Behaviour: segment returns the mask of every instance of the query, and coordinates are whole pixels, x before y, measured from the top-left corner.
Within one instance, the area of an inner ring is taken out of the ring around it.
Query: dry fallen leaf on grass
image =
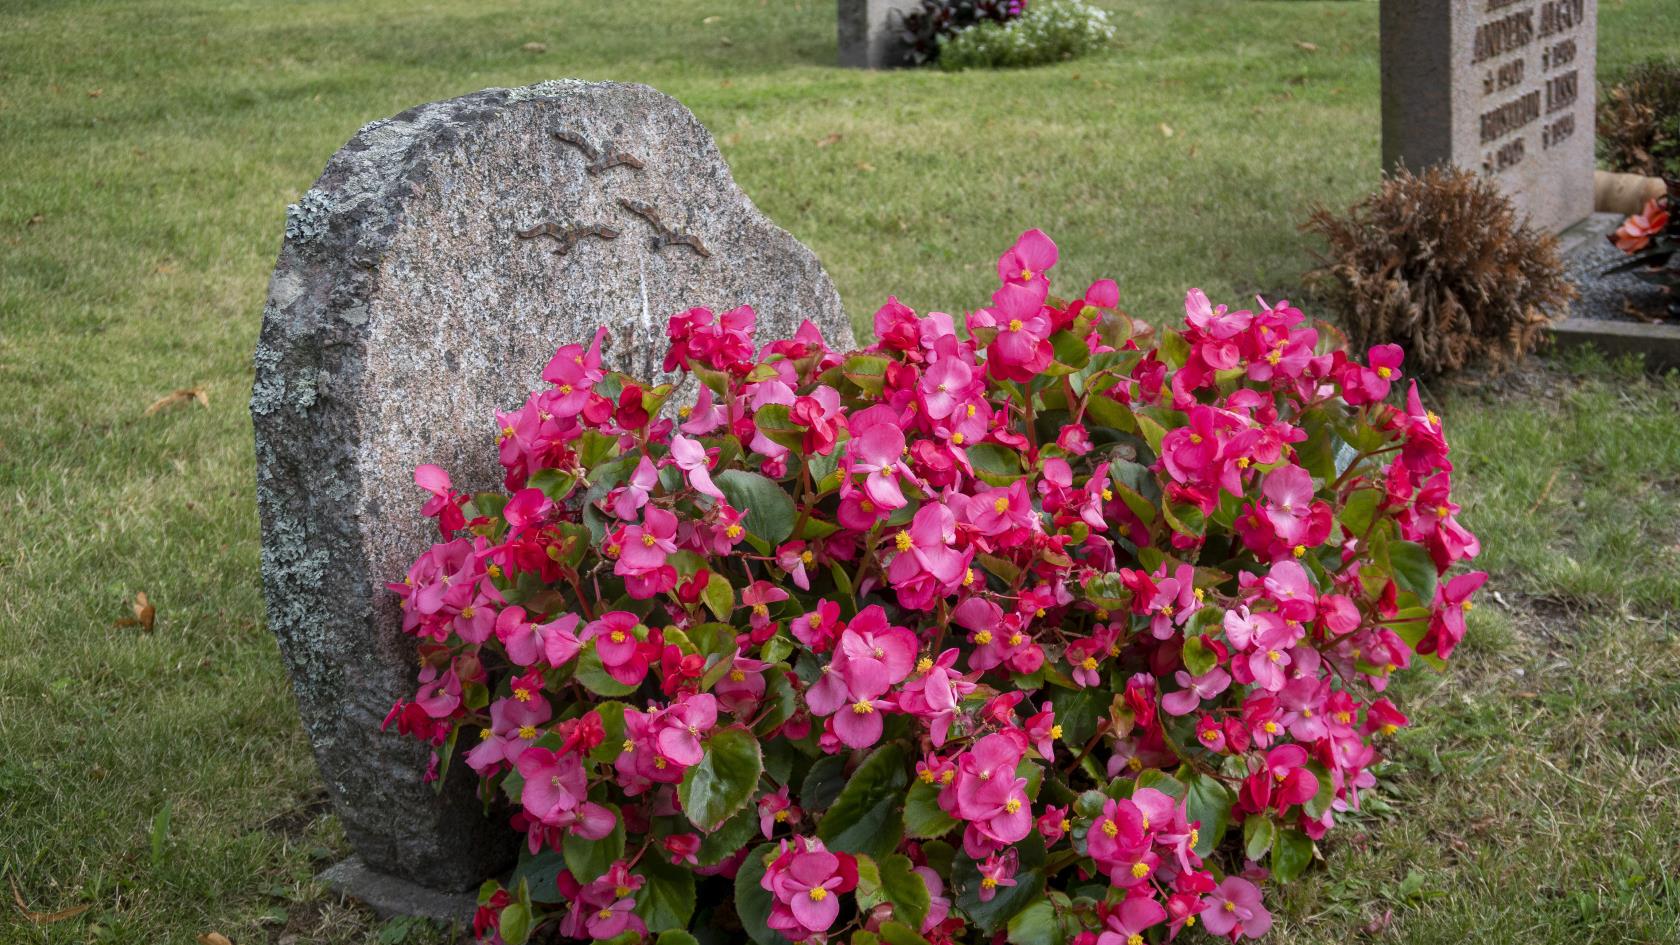
[[[721,21],[722,17],[717,15],[712,15],[703,18],[702,23],[705,25],[710,25]]]
[[[1296,46],[1300,49],[1306,52],[1316,52],[1319,47],[1314,43],[1306,41],[1296,41]]]
[[[842,134],[835,132],[827,135],[815,142],[818,148],[825,148],[837,143],[844,138]]]
[[[190,388],[177,389],[159,398],[146,408],[143,415],[150,416],[161,410],[195,401],[201,406],[206,408],[209,406],[207,390],[203,385]]]
[[[231,940],[224,935],[218,932],[212,931],[213,932],[202,933],[197,936],[197,942],[201,945],[232,945]]]
[[[539,42],[528,42],[521,47],[523,51],[530,53],[541,53],[546,52],[547,48],[546,44]]]
[[[1162,135],[1169,138],[1174,135],[1174,129],[1166,123],[1162,123],[1157,127]]]
[[[139,591],[130,605],[134,616],[119,619],[114,626],[123,627],[140,626],[145,632],[152,632],[155,621],[156,608],[150,601],[145,591]]]
[[[102,97],[102,88],[91,89],[87,94],[87,96],[92,99],[96,99]]]
[[[50,924],[74,917],[92,908],[91,904],[85,904],[56,912],[48,913],[34,911],[28,908],[23,899],[15,878],[10,880],[13,897],[16,907],[26,920],[35,924]]]
[[[856,166],[858,170],[866,173],[873,173],[876,169],[874,165],[868,162],[862,161],[859,161]]]
[[[28,227],[33,227],[45,222],[45,215],[37,213],[33,215],[27,220],[26,225]]]

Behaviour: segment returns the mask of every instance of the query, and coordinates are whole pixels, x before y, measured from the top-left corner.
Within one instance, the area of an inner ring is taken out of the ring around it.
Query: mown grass
[[[1375,4],[1223,0],[1111,3],[1123,38],[1106,56],[1029,72],[866,74],[833,70],[833,4],[811,0],[610,4],[568,0],[475,2],[10,2],[0,10],[0,532],[0,870],[31,910],[91,909],[46,925],[6,912],[0,942],[183,942],[214,928],[241,942],[348,942],[409,934],[328,897],[311,877],[345,849],[322,795],[261,608],[248,415],[249,357],[284,210],[358,126],[423,101],[566,75],[648,82],[681,98],[714,131],[746,192],[821,255],[859,324],[889,292],[920,308],[961,308],[983,297],[994,254],[1025,226],[1044,226],[1062,243],[1068,284],[1115,275],[1134,313],[1170,318],[1189,284],[1224,298],[1291,292],[1310,248],[1294,228],[1310,202],[1346,203],[1372,184],[1379,168]],[[1438,390],[1462,456],[1459,477],[1495,577],[1458,666],[1404,686],[1422,725],[1402,741],[1389,813],[1374,812],[1325,846],[1332,865],[1287,896],[1280,941],[1346,942],[1385,908],[1395,913],[1382,941],[1670,941],[1677,938],[1675,728],[1680,709],[1674,617],[1680,597],[1677,387],[1600,364],[1572,362],[1545,372],[1548,384]],[[1610,71],[1680,42],[1667,0],[1603,0],[1600,61]],[[159,608],[152,633],[114,625],[140,590]],[[210,402],[143,414],[160,394],[202,384]]]

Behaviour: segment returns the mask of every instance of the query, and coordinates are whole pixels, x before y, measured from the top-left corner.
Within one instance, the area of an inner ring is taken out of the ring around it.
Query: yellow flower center
[[[1148,875],[1150,868],[1147,864],[1140,862],[1134,864],[1131,868],[1131,873],[1134,878],[1140,879]]]
[[[1113,490],[1105,486],[1101,491],[1100,496],[1105,501],[1111,501],[1114,497]]]
[[[916,669],[918,673],[928,673],[932,669],[934,664],[933,660],[929,657],[924,656],[920,658],[917,664]]]
[[[966,416],[971,418],[976,415],[977,409],[975,405],[971,404],[966,406]]]
[[[1268,660],[1272,662],[1278,662],[1281,658],[1281,652],[1277,650],[1269,650],[1267,653]]]
[[[564,395],[568,395],[573,392],[573,387],[569,384],[561,384],[558,389]]]
[[[1127,760],[1128,768],[1133,771],[1141,771],[1143,767],[1143,764],[1140,758],[1135,756]]]
[[[941,783],[946,785],[950,784],[954,777],[954,770],[947,770],[941,773],[940,778]]]
[[[1022,806],[1020,800],[1012,797],[1005,802],[1004,809],[1011,814],[1018,812]]]
[[[516,700],[520,702],[527,702],[531,700],[532,694],[528,688],[522,687],[515,689],[513,694]]]
[[[964,586],[971,586],[975,579],[973,570],[970,568],[965,570],[964,578],[962,582]]]
[[[872,704],[866,700],[859,700],[852,705],[852,711],[858,715],[865,715],[873,713],[875,711]]]
[[[515,434],[514,428],[510,426],[503,426],[500,432],[503,439],[512,438]]]
[[[1342,724],[1349,724],[1351,721],[1351,713],[1344,711],[1335,713],[1335,717],[1338,722]]]
[[[1098,661],[1092,656],[1087,656],[1080,662],[1080,668],[1089,671],[1094,671],[1098,666]]]
[[[785,809],[774,812],[773,819],[779,823],[786,823],[790,817],[790,812]]]
[[[814,560],[814,553],[808,550],[801,552],[800,559],[803,564],[811,564]]]
[[[487,740],[492,737],[493,733],[490,728],[481,728],[479,735],[481,740]]]
[[[757,616],[762,617],[768,615],[768,608],[766,604],[760,603],[752,605],[752,612]]]
[[[1393,377],[1393,372],[1391,368],[1384,366],[1376,368],[1376,372],[1380,378],[1387,380]]]
[[[680,417],[685,420],[692,416],[693,411],[693,407],[689,405],[682,406],[678,412]]]
[[[1008,642],[1010,646],[1020,646],[1024,639],[1022,634],[1017,631],[1010,636]]]
[[[667,766],[666,760],[662,757],[655,757],[654,762],[655,769],[664,770]]]
[[[951,442],[955,445],[961,446],[965,441],[964,435],[960,432],[954,432],[951,437]]]
[[[1126,939],[1126,945],[1143,945],[1144,940],[1141,934],[1133,933]]]
[[[1236,908],[1235,902],[1227,901],[1223,905],[1223,910],[1227,912],[1234,912]]]
[[[828,889],[819,886],[810,889],[808,894],[810,899],[814,901],[820,902],[826,899],[828,895]]]
[[[738,669],[732,669],[729,674],[729,678],[734,682],[743,682],[745,678],[745,673]]]
[[[1000,497],[994,501],[993,506],[995,512],[1000,514],[1005,512],[1010,508],[1010,503],[1008,497]]]
[[[1191,443],[1198,445],[1203,442],[1203,438],[1198,434],[1192,433],[1189,438]]]
[[[1101,829],[1104,835],[1111,838],[1117,836],[1119,830],[1117,824],[1111,820],[1104,820],[1101,825]]]
[[[1019,319],[1013,319],[1009,322],[1008,329],[1013,332],[1020,332],[1023,328],[1023,322]]]
[[[527,724],[520,727],[518,733],[520,738],[526,740],[534,740],[537,736],[537,731],[534,725]]]
[[[1057,724],[1052,726],[1049,732],[1049,737],[1053,740],[1060,740],[1063,735],[1063,729],[1061,725]]]
[[[989,630],[983,629],[976,634],[975,638],[975,642],[981,645],[987,645],[992,642],[993,636]]]
[[[633,741],[627,738],[622,744],[621,749],[621,753],[633,753],[635,746]]]
[[[642,542],[645,547],[651,547],[655,545],[656,539],[652,534],[644,534],[641,539]]]
[[[988,889],[994,889],[998,884],[997,880],[990,876],[986,876],[981,879],[981,887]]]
[[[919,772],[919,777],[923,783],[931,784],[935,779],[934,772],[930,769],[925,769],[925,768]]]
[[[912,546],[913,542],[912,538],[907,531],[900,531],[895,536],[895,544],[898,551],[903,552],[908,551]]]
[[[1205,741],[1210,742],[1216,741],[1219,736],[1218,730],[1209,728],[1203,731],[1201,738]]]
[[[603,907],[597,914],[599,919],[604,920],[611,919],[614,913],[610,907]]]
[[[1398,730],[1398,726],[1392,723],[1382,725],[1380,731],[1385,735],[1393,735]]]
[[[738,524],[732,524],[725,528],[725,536],[732,540],[737,539],[743,534],[743,528]]]
[[[1032,279],[1035,274],[1032,270],[1024,267],[1020,273],[1020,279],[1024,281]]]
[[[1274,734],[1277,732],[1278,728],[1277,724],[1273,721],[1268,720],[1268,721],[1264,723],[1263,728],[1268,734]]]
[[[609,635],[610,640],[616,644],[620,644],[626,641],[626,634],[621,630],[614,629]]]

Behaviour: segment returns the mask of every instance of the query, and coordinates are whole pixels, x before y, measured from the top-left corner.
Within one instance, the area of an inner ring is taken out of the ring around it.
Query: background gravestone
[[[665,316],[692,306],[755,306],[760,341],[784,337],[809,318],[838,350],[855,345],[837,293],[812,252],[760,214],[735,185],[707,130],[677,101],[645,86],[564,81],[511,90],[495,89],[420,107],[365,127],[333,157],[319,181],[290,211],[257,345],[252,397],[268,610],[323,777],[357,857],[329,871],[329,882],[386,910],[455,915],[470,900],[431,893],[467,889],[510,862],[515,848],[505,823],[486,819],[472,793],[473,774],[459,763],[441,796],[422,783],[426,747],[378,728],[395,699],[413,694],[417,667],[414,639],[402,635],[396,597],[385,589],[438,534],[417,512],[424,495],[411,481],[416,464],[440,463],[466,492],[499,486],[494,411],[520,404],[559,344],[588,341],[601,323],[609,326],[608,366],[651,378],[663,360]]]
[[[1492,175],[1536,226],[1556,233],[1586,218],[1593,210],[1594,126],[1597,0],[1382,0],[1380,14],[1384,166],[1391,170],[1402,164],[1416,171],[1435,163],[1450,163]]]
[[[839,64],[844,67],[872,69],[894,68],[904,65],[907,48],[902,39],[903,16],[920,8],[920,0],[837,0]]]

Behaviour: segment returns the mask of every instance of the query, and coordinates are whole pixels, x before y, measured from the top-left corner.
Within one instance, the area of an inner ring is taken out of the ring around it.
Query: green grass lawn
[[[1191,284],[1227,300],[1291,292],[1309,255],[1296,226],[1310,202],[1348,203],[1378,176],[1377,6],[1374,2],[1110,2],[1123,39],[1105,56],[1030,72],[865,74],[834,69],[834,4],[815,0],[362,2],[8,0],[0,6],[0,654],[0,891],[42,914],[88,905],[78,916],[40,924],[3,905],[0,942],[185,942],[214,929],[241,943],[396,941],[410,933],[324,894],[311,877],[346,850],[323,796],[261,608],[249,416],[250,356],[286,207],[361,124],[428,100],[564,76],[648,82],[680,98],[714,131],[742,186],[765,211],[819,252],[860,325],[890,292],[918,308],[965,308],[984,298],[994,257],[1024,227],[1043,226],[1062,244],[1066,285],[1114,275],[1135,315],[1172,318]],[[1589,360],[1526,366],[1499,383],[1436,388],[1459,452],[1461,485],[1493,579],[1452,673],[1409,681],[1403,691],[1420,726],[1400,740],[1390,790],[1323,846],[1329,862],[1283,898],[1278,942],[1663,942],[1680,940],[1680,481],[1680,385]],[[1680,42],[1671,0],[1601,0],[1601,63],[1607,74]],[[153,632],[115,625],[142,590],[158,608]],[[198,385],[210,402],[143,414],[156,397]]]

